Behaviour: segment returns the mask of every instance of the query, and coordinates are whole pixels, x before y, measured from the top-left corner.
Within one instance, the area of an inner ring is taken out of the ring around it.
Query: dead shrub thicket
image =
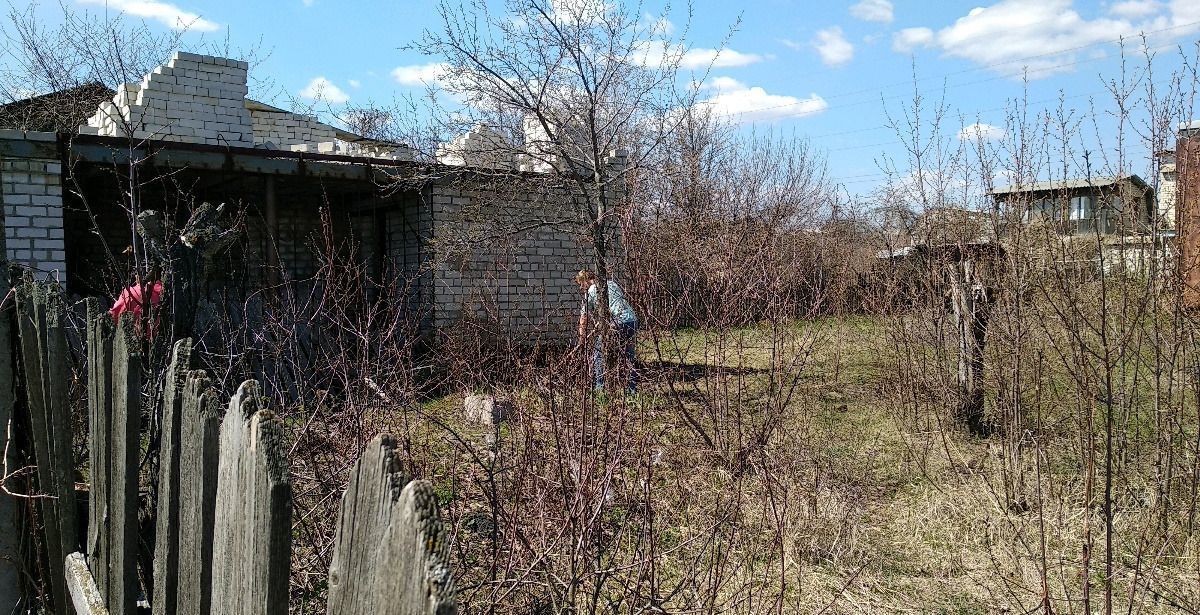
[[[931,521],[951,547],[940,553],[916,543],[917,557],[954,564],[959,572],[951,579],[925,582],[935,596],[972,595],[1009,609],[1072,612],[1157,612],[1200,607],[1194,508],[1197,484],[1195,316],[1181,306],[1173,252],[1164,232],[1175,220],[1159,220],[1156,202],[1145,223],[1135,203],[1109,204],[1112,214],[1143,239],[1119,242],[1094,231],[1063,239],[1060,226],[1029,221],[1030,198],[1017,196],[997,208],[985,191],[1004,185],[1031,185],[1034,181],[1113,177],[1135,173],[1157,184],[1161,150],[1173,149],[1176,126],[1194,117],[1196,48],[1155,55],[1142,39],[1123,49],[1123,68],[1083,110],[1066,102],[1038,111],[1026,100],[1011,101],[1002,140],[954,140],[958,127],[944,107],[916,98],[896,126],[909,154],[900,169],[922,169],[922,173],[897,177],[893,187],[917,213],[949,205],[977,212],[1007,251],[991,282],[997,297],[988,330],[985,363],[987,419],[997,432],[985,440],[965,437],[952,422],[957,358],[951,324],[939,302],[945,272],[934,262],[914,269],[929,301],[886,318],[890,349],[884,402],[923,478],[907,495],[940,512]],[[1159,249],[1157,260],[1143,258],[1142,241]],[[1172,73],[1159,68],[1169,61],[1184,67]]]

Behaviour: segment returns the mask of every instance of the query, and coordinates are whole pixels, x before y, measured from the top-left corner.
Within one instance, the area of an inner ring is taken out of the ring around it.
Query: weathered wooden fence
[[[36,477],[41,497],[37,500],[43,527],[45,552],[49,562],[50,592],[56,604],[63,604],[66,596],[66,579],[63,567],[64,559],[77,548],[78,529],[76,514],[72,444],[73,436],[69,413],[68,377],[69,363],[62,300],[56,289],[26,281],[16,288],[17,330],[23,372],[25,399],[37,469]]]
[[[53,562],[54,604],[58,613],[102,614],[131,615],[144,592],[155,614],[286,614],[288,610],[292,509],[281,422],[262,404],[255,381],[243,382],[222,413],[208,375],[196,368],[191,339],[176,341],[163,390],[152,589],[140,587],[137,559],[140,463],[143,453],[141,344],[128,317],[115,327],[97,302],[89,301],[87,326],[90,490],[86,543],[78,553],[76,522],[71,507],[53,505],[74,499],[65,373],[67,356],[58,289],[26,283],[18,294],[18,309],[29,402],[37,438],[39,485],[59,499],[47,499],[45,542]],[[382,435],[373,439],[355,465],[340,509],[329,583],[329,614],[449,614],[457,612],[446,540],[431,486],[425,481],[410,481],[401,473],[392,440]]]

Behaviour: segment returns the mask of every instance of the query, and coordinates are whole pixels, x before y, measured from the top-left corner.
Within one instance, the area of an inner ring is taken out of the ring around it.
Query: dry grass
[[[1098,551],[1103,549],[1102,509],[1085,506],[1078,434],[1060,395],[1042,400],[1045,430],[1020,434],[1015,447],[1007,436],[976,438],[946,419],[944,399],[903,377],[893,336],[906,326],[901,320],[857,317],[796,322],[781,334],[763,326],[729,331],[677,331],[667,335],[643,334],[638,356],[649,368],[639,397],[597,402],[527,374],[520,389],[497,387],[517,404],[516,419],[503,424],[492,446],[489,428],[464,421],[459,394],[379,410],[363,419],[371,428],[399,434],[413,475],[433,480],[452,533],[460,598],[467,611],[552,612],[571,602],[581,611],[639,609],[632,590],[652,559],[654,585],[667,612],[798,613],[1020,613],[1040,608],[1043,570],[1055,612],[1080,612],[1080,562],[1086,519]],[[1168,531],[1160,531],[1151,458],[1132,455],[1116,486],[1114,602],[1122,612],[1181,613],[1200,605],[1200,542],[1187,524],[1186,503],[1168,511]],[[780,422],[765,446],[740,456],[708,446],[683,418],[680,403],[706,426],[750,433],[760,417]],[[779,384],[771,381],[782,356],[796,357],[800,372],[795,393],[780,415],[767,414]],[[1093,608],[1101,604],[1102,554],[1092,553]],[[349,449],[313,461],[337,478],[332,459],[354,459]],[[593,507],[595,524],[577,526],[572,506]],[[1070,378],[1059,370],[1037,376],[1062,388]],[[571,594],[564,579],[577,571],[582,592]],[[914,371],[936,383],[938,366],[929,364]],[[296,554],[319,562],[318,553]],[[338,441],[332,432],[319,441]]]

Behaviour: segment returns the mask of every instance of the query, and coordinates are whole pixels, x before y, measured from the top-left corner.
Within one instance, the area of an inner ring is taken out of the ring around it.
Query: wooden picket
[[[72,432],[68,406],[68,358],[61,295],[49,285],[26,281],[18,286],[15,293],[26,396],[36,459],[39,490],[48,497],[39,498],[46,548],[50,561],[52,599],[55,605],[69,604],[64,569],[65,557],[77,549],[77,524],[75,508],[74,469],[72,450]]]
[[[175,343],[163,390],[153,582],[147,597],[155,614],[287,614],[292,502],[281,423],[263,404],[255,381],[243,382],[222,412],[208,375],[196,367],[191,339]],[[56,287],[26,283],[17,292],[18,319],[27,397],[37,455],[39,487],[54,497],[43,499],[46,550],[52,558],[53,604],[57,613],[132,615],[142,592],[137,568],[139,488],[139,467],[143,451],[142,342],[128,316],[116,326],[97,301],[89,300],[87,329],[90,490],[86,544],[79,550],[74,512],[74,472],[66,382],[68,363],[62,301]],[[450,615],[457,612],[447,544],[431,484],[407,479],[401,471],[391,438],[374,438],[356,464],[340,510],[329,582],[329,614],[381,613]]]
[[[339,520],[329,578],[328,614],[336,615],[432,613],[448,615],[456,612],[452,579],[448,565],[448,543],[438,512],[432,486],[426,481],[409,481],[401,472],[395,453],[395,441],[385,436],[377,436],[369,444],[355,465],[339,511]]]

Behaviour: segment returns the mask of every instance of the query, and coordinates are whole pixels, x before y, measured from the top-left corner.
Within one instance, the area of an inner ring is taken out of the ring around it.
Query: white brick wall
[[[470,189],[458,183],[437,182],[429,196],[435,251],[433,289],[434,327],[441,329],[448,328],[464,317],[493,321],[504,334],[530,339],[567,339],[577,324],[580,294],[572,278],[579,269],[591,269],[591,247],[586,237],[566,231],[573,225],[572,211],[561,193],[514,190],[498,193],[486,186]],[[531,221],[555,222],[538,228],[529,228]],[[455,235],[474,238],[463,243],[455,240]],[[512,234],[505,229],[525,229]]]
[[[61,165],[58,160],[46,158],[8,158],[0,158],[0,198],[3,202],[7,257],[12,262],[31,267],[41,275],[51,275],[62,281],[66,282],[66,266],[61,177]],[[2,130],[0,139],[8,138],[55,143],[54,133],[24,133],[17,131]]]
[[[439,146],[437,154],[438,161],[448,165],[507,170],[515,170],[517,166],[513,147],[499,132],[482,125],[476,125],[471,131],[460,136],[450,143]]]
[[[136,84],[126,84],[120,87],[112,102],[105,102],[80,130],[81,134],[91,134],[245,147],[253,147],[254,137],[251,116],[245,105],[248,63],[235,60],[178,51],[166,64],[155,69]]]
[[[1159,184],[1157,196],[1157,214],[1161,225],[1167,228],[1174,228],[1176,224],[1176,209],[1177,175],[1175,163],[1171,162],[1162,166],[1159,173]]]
[[[270,145],[281,150],[406,159],[412,159],[408,149],[394,150],[339,140],[333,128],[311,116],[260,109],[263,105],[247,108],[247,62],[178,51],[166,64],[155,69],[138,83],[121,85],[112,101],[102,103],[87,123],[79,128],[81,134],[124,137],[242,147]]]

